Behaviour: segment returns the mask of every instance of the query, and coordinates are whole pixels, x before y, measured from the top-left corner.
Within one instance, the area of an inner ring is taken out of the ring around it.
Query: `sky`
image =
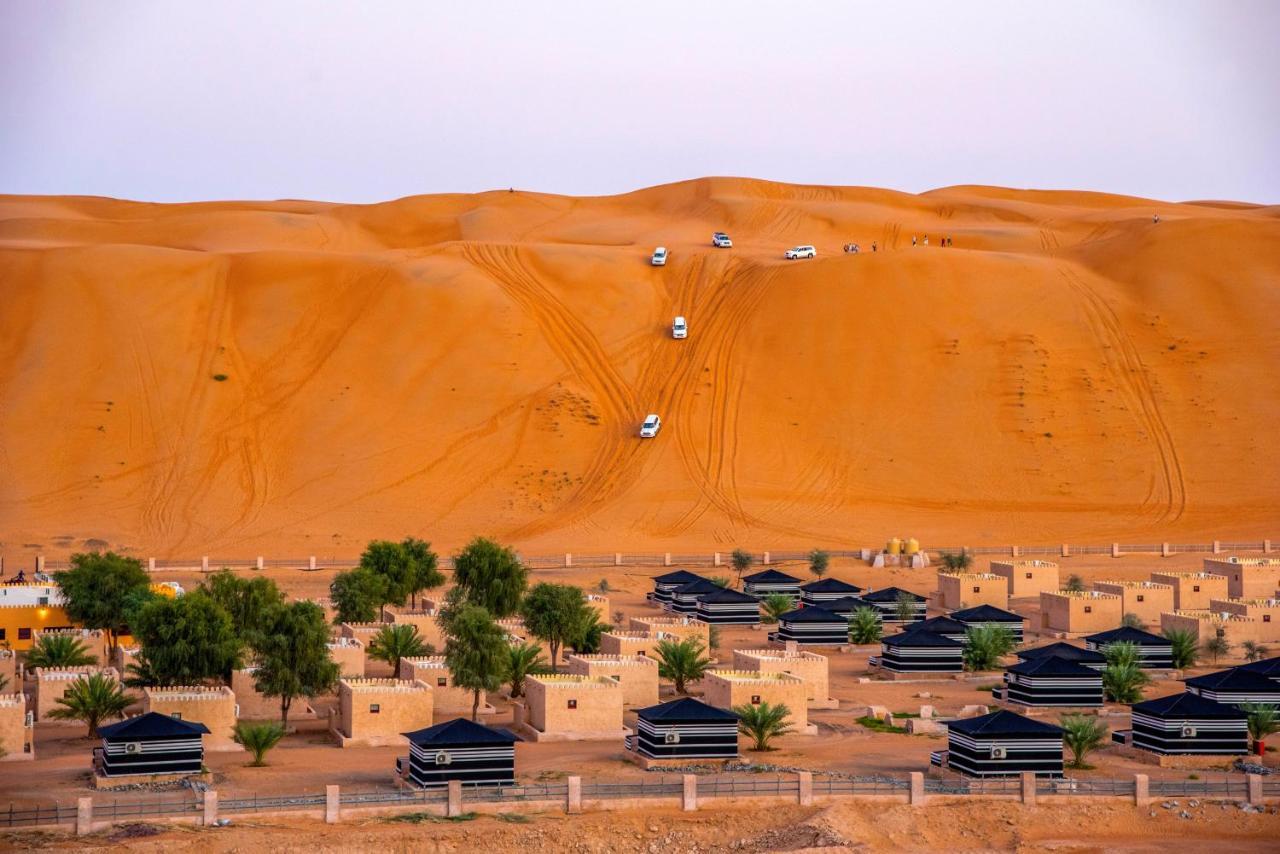
[[[152,201],[297,198],[367,203],[414,194],[516,188],[579,195],[608,194],[705,175],[735,175],[803,183],[876,186],[914,192],[956,184],[1100,190],[1169,200],[1220,199],[1280,204],[1280,3],[1269,0],[1077,0],[998,2],[630,2],[455,2],[236,0],[200,3],[141,0],[6,0],[0,4],[0,193],[101,195]]]

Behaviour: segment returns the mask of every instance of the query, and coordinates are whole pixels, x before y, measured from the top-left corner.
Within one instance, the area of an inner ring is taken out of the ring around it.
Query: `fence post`
[[[1070,548],[1068,544],[1064,543],[1061,545],[1060,556],[1063,557],[1070,557]]]
[[[664,566],[668,566],[668,567],[672,565],[671,553],[667,552],[664,556]]]
[[[1221,554],[1221,544],[1219,540],[1214,540],[1212,543],[1212,554]]]
[[[722,556],[720,552],[714,552],[713,555],[713,566],[718,567],[722,565]]]
[[[567,778],[567,797],[566,812],[569,814],[578,814],[582,812],[581,786],[582,781],[580,776],[571,776]]]
[[[765,551],[763,554],[763,565],[770,565],[771,561],[770,551]]]
[[[448,780],[448,795],[446,817],[456,817],[462,815],[462,796],[461,781],[456,779]]]
[[[806,771],[798,772],[798,803],[802,806],[809,806],[813,804],[813,777],[812,772]]]
[[[148,560],[148,572],[153,574],[156,570],[156,558],[150,557]]]
[[[1011,548],[1011,557],[1020,557],[1020,547],[1014,544]]]
[[[256,568],[259,572],[264,569],[264,556],[256,556]]]
[[[1026,805],[1034,806],[1036,803],[1036,776],[1034,772],[1025,771],[1020,774],[1021,790],[1021,802]]]
[[[1111,548],[1111,555],[1114,559],[1120,557],[1120,543],[1112,543]]]
[[[203,826],[209,827],[215,825],[218,819],[218,796],[216,790],[206,790],[203,794]]]
[[[75,832],[77,836],[84,836],[92,833],[93,809],[93,801],[92,797],[80,797],[77,801],[77,810]]]
[[[622,553],[615,553],[614,560],[614,566],[622,566]]]
[[[336,785],[326,785],[325,823],[330,824],[335,824],[339,822],[340,818],[340,786]]]
[[[1172,552],[1171,553],[1170,543],[1166,542],[1162,543],[1161,552],[1161,556],[1166,558],[1171,556]]]
[[[36,555],[36,573],[43,573],[45,569],[45,557],[42,555]]]
[[[696,811],[698,808],[697,795],[697,776],[690,774],[686,774],[682,776],[683,791],[681,805],[682,811]]]
[[[924,776],[923,772],[911,772],[909,776],[910,780],[909,797],[909,804],[916,806],[921,806],[925,804],[926,798],[924,784]]]
[[[1248,774],[1246,778],[1247,780],[1248,804],[1255,806],[1262,806],[1264,803],[1263,793],[1262,776],[1258,774]]]
[[[1149,789],[1149,776],[1146,774],[1134,774],[1134,802],[1136,806],[1141,807],[1147,806],[1151,803],[1151,799]]]
[[[209,558],[207,555],[201,557],[201,571],[205,573],[209,572]]]
[[[1269,539],[1265,539],[1263,542],[1263,552],[1266,554],[1270,554],[1272,550],[1272,541]]]

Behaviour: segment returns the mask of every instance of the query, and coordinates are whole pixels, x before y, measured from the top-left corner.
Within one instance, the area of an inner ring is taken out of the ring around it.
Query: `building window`
[[[1136,597],[1136,602],[1141,602],[1145,601],[1144,595],[1140,594]]]
[[[1193,592],[1200,592],[1201,589],[1199,585],[1194,585],[1193,588]]]
[[[1092,606],[1086,605],[1085,605],[1083,610],[1085,614],[1089,613],[1092,613]]]
[[[37,604],[40,606],[47,606],[49,603],[49,596],[42,596],[38,597]]]
[[[3,628],[0,628],[0,641],[5,640],[6,638],[6,632],[7,630]]]
[[[1025,578],[1028,579],[1032,579],[1033,575],[1031,572],[1027,572],[1026,574],[1025,572]]]
[[[761,695],[752,695],[750,701],[752,705],[757,705],[761,704]]]
[[[170,715],[172,719],[178,720],[182,720],[182,712],[172,712]]]
[[[980,593],[980,587],[978,586],[974,586],[972,592],[975,593]]]
[[[380,704],[370,704],[369,709],[369,714],[380,714]]]
[[[1264,622],[1270,622],[1271,620],[1271,615],[1269,614],[1264,614],[1262,618],[1263,623]]]
[[[569,699],[567,702],[567,708],[574,711],[577,707],[577,699]]]
[[[28,627],[18,629],[18,640],[30,640],[32,635],[32,629]]]
[[[437,687],[447,687],[447,677],[437,677]]]

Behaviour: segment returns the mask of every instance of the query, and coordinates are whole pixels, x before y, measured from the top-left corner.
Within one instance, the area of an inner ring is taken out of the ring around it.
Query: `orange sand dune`
[[[500,536],[533,551],[864,545],[898,534],[972,543],[1259,537],[1280,533],[1280,444],[1272,436],[1280,410],[1280,222],[1273,208],[1222,203],[1173,204],[1095,193],[952,187],[921,194],[710,178],[595,199],[503,192],[413,197],[371,206],[288,201],[156,205],[91,198],[0,198],[0,552],[78,549],[87,538],[162,555],[351,554],[369,537],[420,534],[448,549],[476,532]],[[665,421],[655,442],[637,439],[638,421],[651,410]],[[817,261],[784,262],[784,247],[814,242]],[[648,254],[659,243],[672,250],[668,267],[651,268]],[[688,316],[690,339],[669,338],[673,315]],[[732,251],[709,247],[715,229],[732,233]],[[861,255],[842,254],[846,240],[862,244]]]

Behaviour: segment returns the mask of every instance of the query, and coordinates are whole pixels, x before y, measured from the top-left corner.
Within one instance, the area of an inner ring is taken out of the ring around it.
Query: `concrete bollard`
[[[770,552],[766,551],[763,554],[763,559],[762,561],[763,565],[770,565],[771,559]]]
[[[93,809],[93,799],[90,797],[80,797],[77,801],[77,810],[75,832],[77,836],[84,836],[92,833]]]
[[[924,776],[923,772],[911,772],[909,776],[910,780],[909,797],[909,804],[916,806],[921,806],[925,804],[926,798],[924,784]]]
[[[1212,543],[1212,554],[1221,554],[1221,542],[1215,539]]]
[[[216,791],[212,790],[206,790],[203,794],[203,818],[202,820],[203,826],[208,827],[215,825],[218,819],[218,796]]]
[[[209,572],[209,558],[207,555],[201,557],[201,571],[205,573]]]
[[[698,808],[697,797],[697,776],[690,774],[686,774],[681,777],[683,785],[681,807],[682,811],[696,811]]]
[[[1020,776],[1021,790],[1021,802],[1026,805],[1030,805],[1034,806],[1036,802],[1036,776],[1034,772],[1023,771]]]
[[[261,572],[264,568],[264,556],[256,556],[256,569]]]
[[[326,785],[325,819],[326,824],[335,824],[339,822],[340,818],[340,786],[336,785]]]
[[[1136,806],[1141,807],[1148,806],[1151,802],[1149,786],[1149,776],[1145,774],[1134,774],[1134,802]]]
[[[720,552],[715,552],[713,555],[713,565],[717,567],[722,566],[722,556]]]
[[[664,566],[668,566],[668,567],[672,565],[672,560],[671,553],[667,552],[664,556]]]
[[[1248,803],[1254,806],[1261,806],[1264,804],[1262,775],[1257,774],[1248,774],[1246,778],[1247,779]]]
[[[1020,547],[1014,544],[1011,548],[1011,556],[1016,558],[1020,556]]]
[[[1263,541],[1263,552],[1266,554],[1270,554],[1272,551],[1272,542],[1269,538]],[[0,568],[2,568],[2,564],[0,564]]]
[[[1161,552],[1161,556],[1166,558],[1171,556],[1172,552],[1169,543],[1165,542],[1166,543],[1162,543]]]
[[[813,777],[812,772],[803,771],[798,773],[798,803],[802,806],[811,806],[813,803]]]
[[[156,558],[150,557],[148,560],[148,572],[153,574],[156,570]]]
[[[565,553],[564,560],[564,566],[567,568],[573,566],[572,553]]]
[[[622,553],[615,553],[614,558],[614,566],[622,566]]]
[[[1120,544],[1114,542],[1111,547],[1111,555],[1114,559],[1120,557]]]
[[[1070,557],[1070,549],[1069,545],[1065,543],[1061,545],[1060,556],[1063,557]]]
[[[462,792],[460,779],[448,780],[448,796],[446,814],[447,817],[456,817],[462,815]]]
[[[315,556],[309,556],[308,563],[308,570],[317,570],[317,560]]]
[[[582,781],[580,776],[571,776],[566,779],[568,785],[566,810],[568,814],[580,814],[582,810],[581,785]]]

